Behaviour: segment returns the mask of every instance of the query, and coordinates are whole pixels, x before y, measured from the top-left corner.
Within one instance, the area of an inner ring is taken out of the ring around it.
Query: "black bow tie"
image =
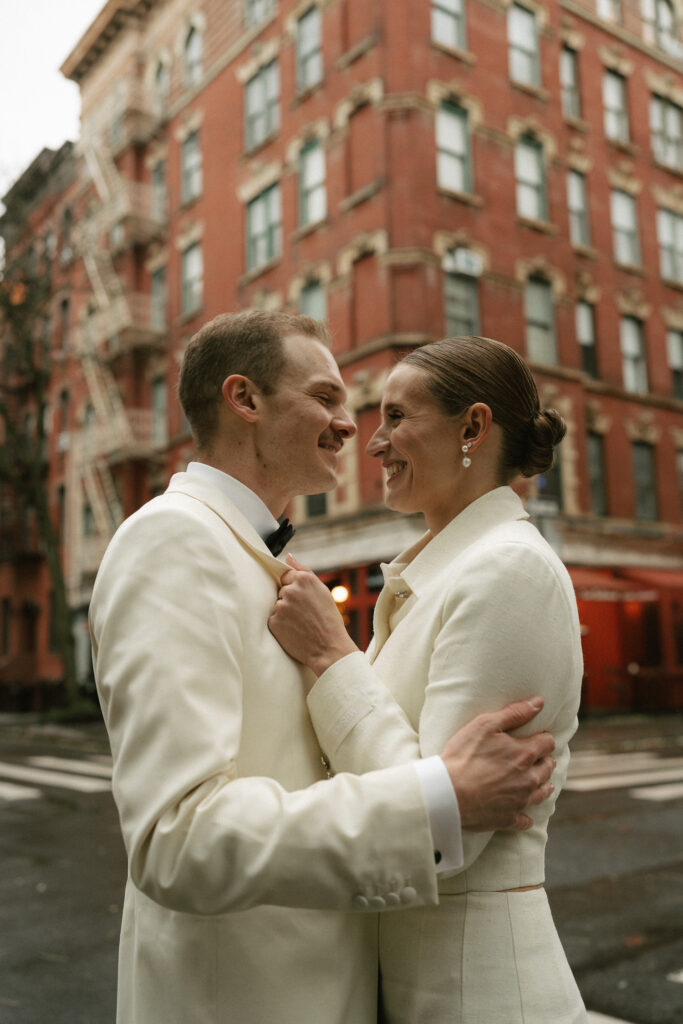
[[[288,518],[285,518],[279,526],[277,530],[274,531],[263,540],[273,555],[277,557],[289,541],[295,532],[295,530]]]

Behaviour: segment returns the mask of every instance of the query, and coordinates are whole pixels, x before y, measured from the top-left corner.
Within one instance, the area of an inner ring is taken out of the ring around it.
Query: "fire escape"
[[[126,282],[139,276],[130,272],[146,247],[163,234],[166,226],[165,203],[151,185],[128,179],[117,166],[117,156],[127,148],[145,143],[160,120],[145,103],[140,81],[121,82],[112,101],[84,123],[79,143],[85,190],[93,193],[89,211],[74,231],[77,255],[83,262],[91,292],[84,316],[74,333],[73,346],[88,388],[89,403],[82,428],[71,438],[67,479],[68,587],[73,605],[86,603],[95,573],[108,542],[125,515],[113,468],[131,460],[154,459],[165,445],[165,426],[161,430],[151,408],[133,408],[124,401],[120,385],[145,356],[164,351],[166,334],[165,306],[149,294],[133,290]]]

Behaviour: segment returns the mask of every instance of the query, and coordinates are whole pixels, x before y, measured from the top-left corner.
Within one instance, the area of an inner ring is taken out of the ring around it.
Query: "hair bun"
[[[561,441],[565,435],[567,428],[566,423],[560,414],[555,409],[550,408],[536,411],[529,425],[527,450],[524,463],[520,468],[523,475],[529,477],[545,472],[552,467],[554,449]]]

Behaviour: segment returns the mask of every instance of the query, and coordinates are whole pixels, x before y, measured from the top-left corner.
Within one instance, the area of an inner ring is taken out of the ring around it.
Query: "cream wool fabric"
[[[582,673],[580,630],[572,585],[563,564],[528,519],[520,499],[509,487],[501,487],[477,499],[434,538],[429,534],[383,569],[386,581],[375,610],[375,634],[368,655],[349,654],[320,677],[307,699],[316,733],[335,770],[365,772],[437,753],[452,733],[480,713],[499,709],[508,702],[541,693],[546,707],[522,733],[548,729],[556,741],[555,793],[532,811],[534,825],[528,832],[464,833],[465,869],[439,881],[440,904],[380,919],[380,951],[386,1024],[583,1024],[586,1013],[555,931],[543,890],[504,894],[501,890],[543,883],[547,825],[568,769],[568,743],[576,728]]]
[[[396,893],[417,905],[437,903],[432,838],[414,767],[404,764],[361,778],[350,774],[323,781],[319,747],[304,702],[300,666],[286,656],[266,627],[284,564],[271,556],[256,531],[220,491],[201,479],[177,473],[165,494],[154,499],[121,526],[105,554],[93,593],[90,617],[96,680],[114,757],[113,788],[129,862],[120,949],[118,1024],[340,1024],[376,1024],[377,916],[352,910],[354,898]]]

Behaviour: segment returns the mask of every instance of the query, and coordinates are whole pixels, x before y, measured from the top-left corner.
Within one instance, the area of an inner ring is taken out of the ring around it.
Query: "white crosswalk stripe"
[[[44,795],[46,789],[56,788],[85,793],[97,793],[106,792],[111,789],[111,766],[99,760],[95,761],[53,757],[36,757],[27,758],[26,763],[0,762],[0,800],[14,801],[35,799]]]
[[[661,801],[677,799],[683,795],[683,757],[662,757],[657,752],[639,751],[630,753],[612,754],[596,751],[580,751],[573,754],[565,787],[567,791],[588,792],[615,789],[628,789],[632,798],[653,801]]]

